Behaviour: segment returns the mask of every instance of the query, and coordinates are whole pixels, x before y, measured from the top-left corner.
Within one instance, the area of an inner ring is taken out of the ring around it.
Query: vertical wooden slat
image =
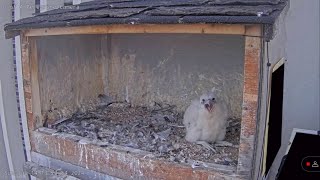
[[[32,131],[33,131],[42,124],[41,110],[40,101],[39,91],[38,72],[38,61],[37,54],[36,41],[27,37],[22,32],[21,37],[21,53],[22,67],[23,81],[25,100],[26,111],[28,128],[29,132],[31,149],[32,150],[34,146],[32,135]]]
[[[28,39],[30,39],[23,34],[21,34],[21,57],[22,65],[23,83],[25,99],[25,103],[27,116],[28,127],[29,131],[31,131],[35,129],[35,125],[33,121],[32,106],[32,99],[31,80],[30,64],[29,55],[29,43]]]
[[[243,102],[242,112],[241,129],[240,142],[238,163],[237,172],[239,174],[250,176],[252,172],[253,168],[254,150],[254,143],[256,134],[256,130],[258,107],[259,89],[260,77],[261,43],[261,39],[258,35],[257,37],[251,36],[245,36],[245,47],[244,70],[244,79]],[[257,35],[261,34],[260,28],[256,26],[250,27],[249,25],[246,30],[246,31]]]
[[[36,128],[41,127],[43,124],[42,120],[41,107],[40,97],[39,82],[39,71],[37,49],[36,42],[34,38],[30,38],[32,39],[29,39],[30,44],[29,47],[30,66],[31,80],[31,88],[32,94],[31,92],[32,98],[32,108],[33,118],[35,122]]]

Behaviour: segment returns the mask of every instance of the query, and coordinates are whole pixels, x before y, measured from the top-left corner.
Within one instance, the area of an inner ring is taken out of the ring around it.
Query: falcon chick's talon
[[[215,145],[216,146],[230,147],[231,147],[235,146],[231,143],[226,141],[217,141]]]
[[[215,154],[216,152],[216,150],[208,143],[204,141],[197,141],[196,144],[201,145],[207,149],[213,151]]]

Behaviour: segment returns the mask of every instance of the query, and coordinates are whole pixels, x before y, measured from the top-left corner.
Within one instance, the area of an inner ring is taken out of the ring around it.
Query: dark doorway
[[[283,61],[279,61],[273,68],[272,70],[271,79],[271,86],[268,116],[267,136],[266,159],[266,171],[264,172],[268,172],[279,150],[281,145],[282,123],[283,98],[284,76],[284,65]]]

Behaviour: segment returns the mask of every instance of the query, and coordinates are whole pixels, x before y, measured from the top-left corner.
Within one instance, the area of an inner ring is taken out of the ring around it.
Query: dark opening
[[[282,121],[283,93],[284,71],[284,64],[282,64],[279,68],[272,73],[271,90],[270,104],[269,117],[268,140],[267,144],[266,165],[266,172],[268,172],[280,148],[281,144]]]
[[[286,156],[284,156],[280,167],[278,171],[277,180],[299,179],[308,180],[320,180],[320,135],[301,133],[297,133],[292,143],[288,153]]]

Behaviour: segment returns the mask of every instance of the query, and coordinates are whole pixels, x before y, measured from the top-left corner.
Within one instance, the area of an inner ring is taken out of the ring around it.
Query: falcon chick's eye
[[[202,99],[202,103],[206,102],[205,101],[205,99]]]
[[[215,98],[212,98],[212,101],[215,101]]]

